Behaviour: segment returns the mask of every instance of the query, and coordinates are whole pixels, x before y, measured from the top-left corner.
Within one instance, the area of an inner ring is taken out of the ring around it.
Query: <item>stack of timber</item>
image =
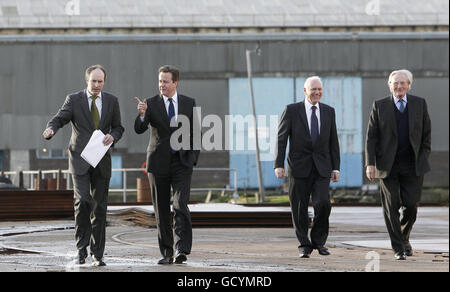
[[[192,212],[191,210],[191,218],[192,226],[197,228],[206,227],[292,227],[292,220],[290,212],[262,212],[255,210],[256,211],[242,212],[243,211],[235,212],[230,211]],[[127,208],[113,211],[108,211],[108,218],[113,218],[130,222],[143,226],[152,228],[156,227],[156,219],[154,213],[140,208],[136,206],[136,207]]]
[[[52,219],[73,218],[74,213],[73,196],[73,190],[61,190],[57,191],[51,190],[39,191],[17,190],[0,190],[0,221],[11,221],[34,220],[45,220]]]

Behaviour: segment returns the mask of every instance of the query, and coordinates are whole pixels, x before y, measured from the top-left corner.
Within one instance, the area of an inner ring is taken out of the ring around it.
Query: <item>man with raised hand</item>
[[[192,173],[199,155],[200,150],[194,150],[193,139],[194,128],[201,129],[194,126],[194,108],[196,104],[194,99],[177,93],[177,88],[180,74],[178,69],[173,66],[166,65],[159,68],[159,94],[143,101],[136,97],[138,114],[135,123],[135,133],[140,134],[144,133],[150,126],[150,139],[147,150],[147,159],[146,164],[156,218],[160,251],[163,257],[157,264],[173,264],[175,255],[175,263],[180,264],[186,261],[192,247],[192,227],[190,213],[188,206]],[[175,146],[172,134],[180,128],[180,120],[188,121],[189,130],[187,136],[181,136],[181,139],[190,139],[181,143],[188,148]],[[173,191],[173,228],[172,230],[170,205],[171,195],[171,187]]]

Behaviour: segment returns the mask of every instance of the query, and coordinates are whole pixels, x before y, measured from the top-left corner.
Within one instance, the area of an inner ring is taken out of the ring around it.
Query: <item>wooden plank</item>
[[[52,190],[42,191],[6,190],[0,190],[0,221],[31,220],[60,219],[73,218],[74,209],[73,204],[73,191],[69,190],[56,191]]]

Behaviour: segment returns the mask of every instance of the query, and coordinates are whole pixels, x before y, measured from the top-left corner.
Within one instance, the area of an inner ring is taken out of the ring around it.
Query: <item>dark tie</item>
[[[405,108],[404,104],[404,100],[403,99],[399,99],[400,107],[399,105],[399,110],[402,114],[404,112]]]
[[[93,121],[94,125],[94,129],[99,129],[100,123],[100,117],[95,101],[98,97],[93,95],[92,97],[91,95],[92,100],[91,107],[91,114]]]
[[[168,112],[168,116],[169,118],[171,131],[174,131],[176,127],[172,127],[172,119],[175,115],[175,111],[172,98],[168,98],[169,104]],[[174,153],[176,152],[171,146],[171,152]]]
[[[172,119],[175,115],[175,111],[172,98],[169,98],[168,100],[170,104],[169,103],[168,113],[169,121],[172,121]],[[172,123],[171,124],[172,126]]]
[[[311,123],[311,136],[313,144],[315,144],[319,137],[318,122],[318,120],[315,112],[316,112],[317,107],[316,106],[312,106]]]

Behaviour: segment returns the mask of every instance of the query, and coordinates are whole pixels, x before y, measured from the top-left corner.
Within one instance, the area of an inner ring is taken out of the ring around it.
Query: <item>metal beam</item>
[[[100,35],[96,34],[66,34],[12,35],[0,35],[0,42],[7,43],[24,43],[37,42],[41,43],[66,42],[91,42],[95,43],[114,42],[149,42],[198,41],[307,41],[338,40],[425,40],[437,39],[446,40],[450,39],[448,31],[446,32],[343,32],[327,32],[277,33],[269,33],[237,34],[233,33],[227,34],[149,34],[104,34]]]

